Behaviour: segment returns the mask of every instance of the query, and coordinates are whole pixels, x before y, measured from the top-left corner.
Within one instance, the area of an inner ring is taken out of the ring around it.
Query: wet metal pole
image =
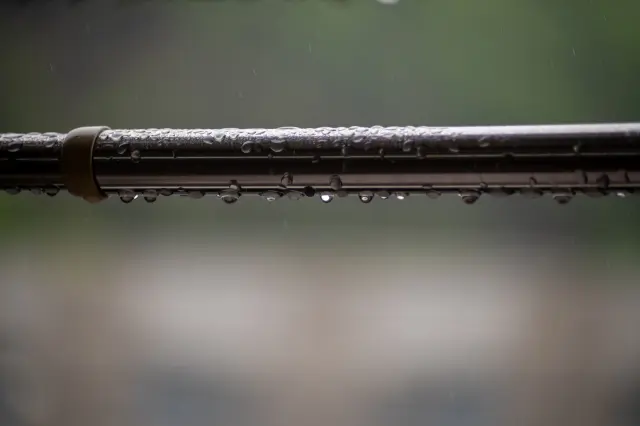
[[[562,204],[580,192],[593,197],[614,194],[623,197],[640,191],[640,123],[608,124],[463,127],[370,127],[246,129],[154,129],[120,130],[98,127],[79,128],[67,133],[0,133],[0,189],[13,194],[23,191],[53,195],[64,189],[93,203],[115,195],[127,203],[139,196],[153,202],[160,196],[217,197],[230,204],[247,195],[260,195],[271,201],[283,197],[295,198],[319,196],[325,203],[339,196],[358,195],[363,202],[391,197],[403,198],[411,194],[422,194],[434,198],[443,193],[456,193],[467,203],[473,203],[481,194],[506,195],[517,193],[532,197],[548,194]]]

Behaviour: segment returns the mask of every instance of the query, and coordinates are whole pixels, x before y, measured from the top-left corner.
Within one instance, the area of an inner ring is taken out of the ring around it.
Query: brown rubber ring
[[[62,172],[63,182],[70,194],[82,198],[91,203],[96,203],[107,198],[107,196],[100,188],[95,178],[93,171],[93,149],[95,142],[102,131],[111,129],[109,127],[101,126],[93,126],[91,127],[83,127],[74,129],[67,134],[64,140],[62,148]]]

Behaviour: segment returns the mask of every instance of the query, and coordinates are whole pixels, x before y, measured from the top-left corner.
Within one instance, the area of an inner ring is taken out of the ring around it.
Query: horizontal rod
[[[382,198],[424,194],[434,197],[442,193],[455,192],[470,204],[484,193],[499,195],[519,193],[533,197],[548,193],[562,203],[577,193],[599,196],[614,193],[622,197],[640,191],[640,123],[609,124],[460,127],[369,127],[246,129],[168,129],[100,130],[96,135],[88,155],[95,183],[106,196],[118,195],[126,203],[140,195],[152,202],[160,195],[179,195],[193,197],[216,196],[232,204],[242,195],[261,195],[270,200],[282,197],[297,198],[320,194],[323,201],[356,193],[364,201],[370,201],[376,194]],[[2,133],[0,137],[0,188],[11,194],[24,190],[52,195],[69,187],[63,159],[69,136],[61,133]]]

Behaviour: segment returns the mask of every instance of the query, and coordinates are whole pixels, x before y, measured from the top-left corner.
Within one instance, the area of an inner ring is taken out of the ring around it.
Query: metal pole
[[[54,133],[0,134],[0,187],[9,193],[17,193],[23,190],[54,195],[61,189],[86,198],[76,176],[89,173],[96,190],[107,196],[118,196],[126,203],[140,196],[150,202],[165,194],[193,197],[216,196],[231,204],[242,196],[259,194],[271,201],[281,197],[298,198],[320,195],[322,202],[357,193],[363,202],[392,196],[402,198],[412,194],[425,194],[434,198],[447,191],[459,194],[466,203],[474,203],[481,194],[508,195],[515,193],[535,197],[548,193],[561,204],[567,202],[577,193],[598,196],[614,193],[624,198],[640,188],[640,123],[614,124],[463,127],[370,127],[246,129],[154,129],[120,130],[104,128],[81,128],[66,134]],[[80,130],[96,131],[81,151],[71,147]]]

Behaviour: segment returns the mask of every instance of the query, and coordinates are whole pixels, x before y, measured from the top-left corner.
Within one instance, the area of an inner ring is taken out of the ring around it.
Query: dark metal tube
[[[549,192],[561,202],[579,191],[596,196],[614,192],[624,197],[640,188],[640,123],[573,125],[461,127],[386,127],[242,129],[185,129],[104,130],[100,135],[93,150],[93,168],[97,184],[109,195],[119,194],[125,202],[141,194],[150,201],[161,195],[217,196],[232,203],[242,194],[262,194],[270,200],[285,195],[295,198],[323,193],[323,200],[355,193],[368,202],[377,194],[385,198],[390,194],[421,193],[436,196],[443,192],[455,192],[471,203],[482,193],[503,194],[519,193],[534,196]],[[52,194],[64,188],[60,161],[65,135],[57,133],[6,134],[0,134],[0,187],[11,193],[24,189]]]

